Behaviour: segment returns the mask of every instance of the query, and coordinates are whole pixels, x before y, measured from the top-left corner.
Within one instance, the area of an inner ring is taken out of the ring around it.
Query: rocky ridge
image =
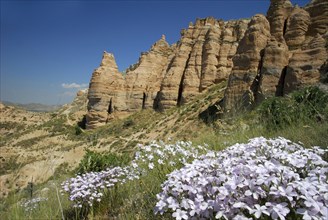
[[[247,30],[254,30],[253,36],[248,31],[236,54],[233,59],[233,69],[229,79],[224,101],[224,108],[228,111],[237,111],[241,109],[248,108],[270,96],[283,96],[301,87],[318,83],[323,76],[327,74],[327,69],[323,68],[327,65],[328,50],[327,46],[328,14],[328,1],[314,0],[303,8],[297,6],[293,6],[289,0],[271,0],[271,4],[266,17],[262,16],[262,22],[259,22],[258,15],[253,17]],[[248,42],[253,49],[246,51],[241,49],[245,46],[244,42]],[[241,60],[239,56],[244,56],[245,60]],[[262,40],[257,39],[250,41],[256,37]],[[250,65],[244,66],[245,62]]]
[[[88,96],[89,101],[86,122],[86,128],[90,129],[100,126],[109,122],[112,118],[124,116],[125,114],[143,109],[150,108],[160,111],[189,102],[196,95],[204,91],[211,86],[228,79],[228,84],[222,104],[226,112],[232,112],[251,107],[255,104],[270,96],[282,96],[302,86],[318,83],[320,79],[327,75],[327,58],[328,2],[323,0],[313,0],[303,8],[294,5],[288,0],[272,0],[266,16],[257,14],[250,19],[227,21],[218,20],[212,17],[196,20],[195,24],[190,23],[187,29],[182,30],[180,39],[175,45],[169,45],[166,41],[164,36],[152,46],[149,52],[142,53],[138,63],[129,68],[125,77],[119,72],[113,55],[105,52],[100,67],[95,70],[91,78]]]

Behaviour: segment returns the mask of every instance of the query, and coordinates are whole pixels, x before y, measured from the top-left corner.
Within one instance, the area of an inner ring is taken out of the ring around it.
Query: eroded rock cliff
[[[225,22],[210,17],[205,19],[198,19],[194,25],[190,24],[187,30],[183,30],[181,39],[178,44],[177,48],[177,52],[167,70],[158,95],[158,102],[156,106],[160,110],[183,104],[213,84],[226,80],[231,71],[232,65],[232,58],[236,51],[236,49],[246,30],[247,26],[248,20],[240,20]]]
[[[87,118],[87,128],[93,128],[105,124],[111,119],[125,113],[150,108],[160,111],[176,106],[182,105],[212,85],[228,79],[228,84],[223,102],[224,109],[228,112],[248,108],[270,96],[282,96],[302,86],[317,83],[320,79],[327,78],[327,70],[328,2],[324,0],[313,0],[303,8],[294,5],[288,0],[272,0],[266,16],[258,14],[249,19],[226,21],[219,20],[212,17],[196,20],[195,24],[190,23],[187,29],[181,30],[181,37],[177,44],[169,45],[166,41],[164,36],[152,46],[148,52],[141,54],[139,61],[128,69],[125,76],[119,72],[112,54],[104,53],[100,67],[95,70],[91,79],[88,97],[89,101]]]
[[[234,66],[231,74],[229,78],[228,86],[224,100],[224,108],[228,111],[236,111],[250,107],[267,97],[272,96],[282,96],[294,90],[304,86],[318,83],[323,76],[327,74],[327,45],[328,17],[328,2],[320,0],[313,0],[306,6],[303,9],[297,6],[293,6],[289,0],[271,0],[271,4],[266,17],[262,16],[262,20],[268,20],[258,23],[256,28],[253,21],[257,16],[253,17],[244,38],[241,42],[233,61]],[[247,54],[242,48],[254,37],[247,33],[252,29],[256,30],[254,36],[261,37],[262,41],[257,41],[254,46],[261,43],[260,47],[255,47]],[[254,65],[246,66],[238,57],[245,56],[247,61],[253,61]],[[255,75],[254,66],[258,62],[257,74]],[[259,30],[267,29],[271,30],[265,34]]]
[[[172,58],[174,49],[174,46],[172,47],[166,42],[164,34],[161,39],[154,44],[151,48],[149,52],[143,53],[140,58],[138,63],[134,65],[133,69],[128,69],[126,77],[126,81],[127,103],[128,111],[134,111],[147,108],[153,108],[154,103],[157,93],[160,89],[162,80],[164,76],[169,62]]]
[[[118,70],[116,62],[113,54],[108,53],[104,52],[102,60],[100,66],[93,72],[89,87],[88,96],[88,113],[86,117],[87,123],[87,128],[91,129],[104,124],[107,123],[110,118],[115,116],[113,115],[116,111],[118,112],[127,110],[126,101],[126,94],[125,90],[126,84],[125,80],[123,76]]]

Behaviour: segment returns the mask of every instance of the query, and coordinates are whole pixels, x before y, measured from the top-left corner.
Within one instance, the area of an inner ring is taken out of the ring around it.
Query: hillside
[[[12,196],[22,198],[26,196],[29,191],[29,183],[34,183],[33,195],[51,196],[52,192],[47,190],[54,187],[61,187],[58,185],[78,167],[85,169],[96,168],[106,161],[100,158],[106,155],[111,155],[123,162],[134,156],[138,144],[148,144],[155,140],[163,140],[172,144],[177,140],[191,141],[195,144],[207,144],[212,149],[221,149],[236,143],[246,142],[250,138],[261,136],[270,137],[282,136],[296,142],[301,142],[307,146],[328,146],[328,139],[325,135],[328,131],[328,112],[327,99],[323,104],[320,111],[321,123],[316,116],[302,118],[298,117],[289,123],[283,122],[293,114],[290,108],[285,108],[283,102],[276,107],[268,107],[273,109],[277,108],[283,115],[277,116],[277,120],[281,120],[282,127],[265,120],[263,110],[266,106],[261,106],[257,109],[244,115],[222,118],[218,117],[222,112],[219,103],[223,96],[226,86],[226,81],[211,87],[202,94],[198,95],[193,101],[183,106],[173,108],[163,113],[156,112],[149,109],[140,111],[126,117],[114,119],[111,123],[93,130],[84,131],[75,125],[78,121],[74,121],[76,111],[76,102],[54,114],[42,113],[43,122],[38,119],[39,124],[24,124],[24,120],[18,120],[14,122],[1,121],[1,128],[15,122],[14,128],[24,125],[24,129],[17,129],[9,135],[1,135],[1,194],[3,200],[1,213],[11,204]],[[30,113],[10,107],[6,107],[0,111],[6,114],[7,119],[19,113],[26,118]],[[126,211],[124,207],[120,212],[116,207],[112,207],[116,210],[113,215],[122,215]],[[140,213],[141,219],[145,219],[143,208],[132,211]],[[60,210],[55,200],[56,211],[53,215],[59,218]],[[87,96],[78,96],[76,100],[81,103]],[[62,201],[69,210],[69,203],[62,197]],[[9,210],[22,208],[14,206]],[[314,92],[311,96],[313,98],[318,93]],[[101,215],[106,214],[101,211],[97,215]],[[313,90],[305,90],[305,94]],[[85,162],[80,163],[83,156]],[[27,117],[33,119],[36,115]],[[75,109],[69,113],[68,109]],[[6,212],[10,216],[14,213]],[[92,160],[83,165],[86,161],[92,159]],[[287,104],[289,99],[285,97]],[[47,213],[38,213],[42,215]],[[115,201],[112,206],[116,205]]]
[[[83,110],[79,107],[86,106],[86,98],[85,93],[78,95],[72,104],[66,106],[54,113],[32,113],[11,107],[5,107],[1,109],[1,129],[2,133],[0,141],[1,143],[1,195],[7,195],[9,189],[21,189],[27,186],[28,183],[32,178],[35,183],[40,183],[45,181],[52,176],[56,169],[65,163],[72,169],[77,166],[85,153],[84,148],[99,151],[127,152],[132,152],[137,143],[145,143],[155,140],[171,138],[187,138],[190,134],[190,128],[194,128],[196,133],[201,131],[197,131],[199,126],[206,127],[198,118],[199,113],[205,110],[208,106],[212,105],[222,97],[225,86],[224,82],[201,96],[194,102],[187,105],[183,108],[179,108],[173,109],[164,114],[155,112],[148,110],[143,110],[123,119],[115,119],[113,123],[93,131],[82,131],[77,125],[83,117]]]

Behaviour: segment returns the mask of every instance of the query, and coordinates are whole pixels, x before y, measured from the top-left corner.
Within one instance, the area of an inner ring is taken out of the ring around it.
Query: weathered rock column
[[[123,76],[118,70],[113,54],[108,53],[104,52],[102,60],[100,66],[93,72],[89,87],[88,96],[88,113],[86,116],[86,128],[91,129],[106,124],[109,120],[113,118],[116,111],[126,111],[126,98],[125,81]]]

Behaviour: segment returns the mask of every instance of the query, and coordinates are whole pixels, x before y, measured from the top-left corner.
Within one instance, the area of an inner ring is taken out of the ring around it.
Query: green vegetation
[[[181,107],[175,107],[163,113],[155,112],[151,110],[143,110],[123,119],[114,119],[106,126],[90,131],[81,132],[76,127],[64,125],[66,119],[56,116],[48,123],[43,126],[57,134],[68,134],[69,138],[90,143],[90,147],[101,144],[100,140],[105,137],[110,137],[112,141],[104,142],[110,146],[108,151],[100,153],[88,149],[74,173],[80,173],[92,171],[99,171],[111,166],[120,166],[128,164],[135,149],[136,143],[145,143],[149,141],[148,136],[151,132],[164,140],[171,136],[174,140],[191,140],[195,145],[207,143],[211,149],[221,150],[236,143],[246,142],[250,138],[261,136],[268,138],[282,136],[295,142],[301,142],[307,147],[316,146],[328,147],[328,95],[315,87],[309,87],[291,94],[285,98],[277,97],[269,98],[252,111],[232,118],[226,118],[214,120],[207,124],[199,118],[200,113],[210,106],[214,106],[223,96],[224,83],[214,86],[191,102]],[[162,166],[156,168],[138,180],[131,181],[126,184],[115,186],[112,190],[108,191],[101,202],[94,204],[93,208],[80,210],[72,207],[67,197],[57,194],[60,187],[60,183],[72,174],[68,170],[68,166],[64,165],[57,169],[55,174],[56,178],[52,178],[50,182],[36,186],[35,196],[41,195],[42,188],[52,188],[45,196],[49,200],[41,202],[37,209],[31,212],[27,212],[19,205],[22,200],[30,197],[25,191],[10,194],[8,198],[0,202],[0,210],[3,219],[61,219],[63,214],[66,219],[170,219],[170,216],[154,216],[153,209],[156,198],[156,194],[160,192],[160,184],[166,179],[166,175],[172,171],[172,167]],[[11,166],[15,167],[14,162]]]
[[[25,125],[21,124],[17,122],[1,122],[0,124],[0,128],[5,130],[9,130],[13,129],[17,130],[24,129]]]
[[[41,141],[43,139],[49,136],[47,135],[44,135],[40,136],[24,140],[21,141],[15,144],[17,146],[19,146],[23,148],[31,148],[35,147],[37,143]]]
[[[317,88],[319,87],[309,87],[299,91],[295,92],[289,97],[282,98],[278,97],[271,98],[264,101],[258,108],[260,122],[270,130],[280,129],[287,126],[294,125],[301,123],[322,122],[328,119],[328,95]]]
[[[8,161],[7,162],[4,158],[0,157],[1,162],[0,163],[0,175],[3,175],[17,170],[22,164],[18,162],[17,163],[18,156],[14,157],[10,157]]]
[[[92,172],[90,171],[96,172],[101,171],[107,168],[112,167],[126,165],[130,160],[129,155],[124,154],[120,155],[108,152],[103,152],[101,153],[92,151],[86,148],[86,152],[84,156],[79,165],[75,171],[75,173],[81,173]]]

